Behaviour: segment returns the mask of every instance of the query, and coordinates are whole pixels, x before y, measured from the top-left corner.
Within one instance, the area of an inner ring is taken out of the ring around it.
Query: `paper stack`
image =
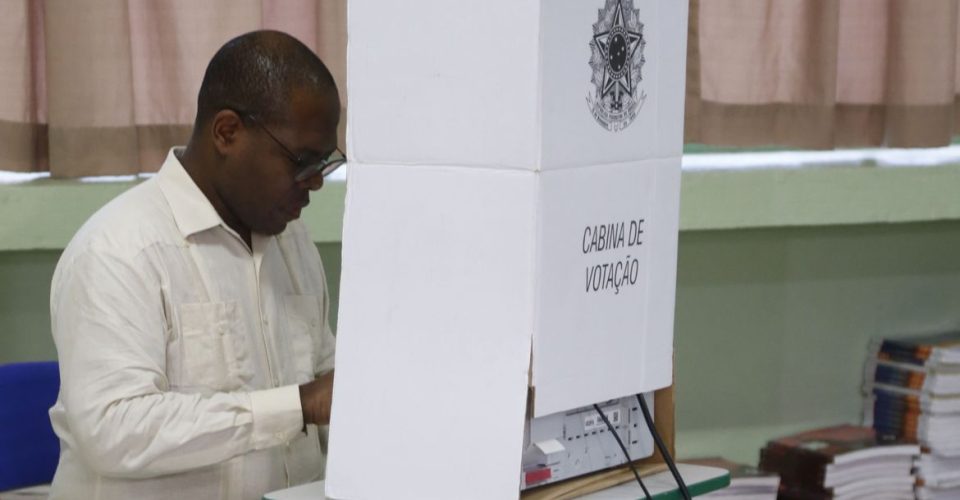
[[[730,484],[726,488],[703,495],[701,498],[706,498],[728,500],[776,500],[780,483],[780,476],[777,472],[763,471],[754,466],[735,462],[719,457],[707,457],[709,458],[687,459],[683,460],[683,463],[723,468],[730,472]]]
[[[864,389],[865,396],[864,423],[873,427],[881,438],[916,440],[922,447],[924,453],[917,463],[917,498],[960,498],[960,331],[919,337],[875,340],[872,344],[866,365]]]
[[[917,497],[920,500],[937,500],[956,499],[960,498],[960,457],[943,457],[924,452],[915,464],[918,478]]]
[[[872,428],[849,425],[841,425],[804,432],[770,441],[761,452],[760,469],[779,473],[781,478],[780,499],[863,499],[910,500],[914,498],[915,477],[912,473],[913,460],[921,453],[918,445],[899,442],[888,442],[877,438]]]

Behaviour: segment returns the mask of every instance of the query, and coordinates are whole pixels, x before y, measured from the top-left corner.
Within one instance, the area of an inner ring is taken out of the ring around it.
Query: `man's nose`
[[[322,174],[318,174],[312,176],[297,183],[298,187],[311,191],[315,191],[321,189],[323,185],[324,181]]]

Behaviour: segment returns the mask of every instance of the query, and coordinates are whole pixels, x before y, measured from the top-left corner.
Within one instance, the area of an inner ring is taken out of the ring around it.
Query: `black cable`
[[[640,405],[644,418],[657,446],[661,453],[667,465],[676,481],[682,496],[686,500],[691,500],[691,496],[682,478],[679,473],[673,460],[655,427],[647,405],[645,400],[641,394],[637,394],[636,397]]]
[[[616,440],[624,454],[627,462],[641,488],[646,496],[647,500],[651,500],[652,498],[633,463],[625,446],[609,420],[597,404],[592,405],[604,422]]]

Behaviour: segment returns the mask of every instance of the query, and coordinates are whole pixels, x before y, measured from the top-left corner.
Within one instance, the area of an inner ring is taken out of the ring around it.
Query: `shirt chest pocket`
[[[179,374],[179,386],[222,391],[238,390],[248,384],[254,375],[246,342],[247,337],[242,330],[244,324],[240,321],[236,302],[183,303],[179,307],[179,356],[181,360]]]
[[[286,314],[289,336],[290,357],[293,361],[295,383],[304,383],[315,378],[320,346],[323,323],[320,298],[314,295],[289,295],[284,298],[284,309]]]

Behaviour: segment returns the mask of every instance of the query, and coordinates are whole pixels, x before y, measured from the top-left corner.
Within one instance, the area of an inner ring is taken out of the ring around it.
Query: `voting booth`
[[[602,402],[672,385],[673,332],[686,46],[687,2],[674,0],[489,0],[482,2],[352,0],[348,12],[348,172],[334,396],[326,486],[326,496],[337,499],[418,498],[514,498],[519,495],[524,438],[531,420]]]

